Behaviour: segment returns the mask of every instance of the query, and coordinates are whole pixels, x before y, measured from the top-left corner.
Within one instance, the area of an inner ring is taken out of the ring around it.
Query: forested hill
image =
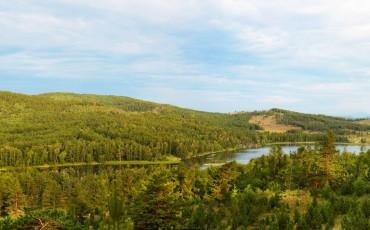
[[[284,131],[295,130],[301,130],[315,132],[325,131],[330,130],[334,131],[338,134],[346,134],[356,132],[365,132],[370,130],[370,123],[368,119],[350,119],[339,117],[334,117],[325,115],[317,114],[307,114],[301,113],[280,109],[275,108],[267,111],[258,111],[252,113],[252,123],[255,123],[265,127],[267,130],[273,126],[270,124],[280,125],[284,128],[285,127]]]
[[[201,112],[132,99],[125,97],[86,95],[55,93],[30,96],[5,92],[1,92],[0,97],[0,165],[19,165],[28,164],[37,165],[47,163],[79,162],[121,160],[158,160],[170,155],[185,158],[193,156],[199,153],[217,151],[229,148],[241,147],[253,143],[259,143],[262,135],[255,132],[257,126],[248,124],[248,115],[238,116],[231,116],[227,114]]]
[[[309,115],[302,115],[291,112],[271,110],[268,114],[256,113],[239,113],[229,114],[201,112],[177,107],[138,100],[126,97],[71,94],[67,93],[51,93],[32,96],[7,92],[0,92],[0,166],[13,165],[37,165],[47,163],[82,162],[120,160],[159,160],[171,155],[181,158],[186,158],[203,153],[262,144],[278,141],[306,141],[319,140],[322,136],[321,130],[331,129],[344,135],[338,137],[340,141],[345,141],[347,132],[364,131],[370,131],[369,124],[356,121],[328,117]],[[257,116],[270,117],[270,113],[274,113],[273,118],[282,126],[299,127],[286,132],[270,133],[260,124],[253,120]],[[318,123],[326,125],[324,129],[316,129]],[[285,114],[280,117],[275,114]]]

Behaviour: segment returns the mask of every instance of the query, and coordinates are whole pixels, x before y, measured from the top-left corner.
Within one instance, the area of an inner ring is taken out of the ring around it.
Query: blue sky
[[[51,1],[31,0],[13,0],[0,2],[0,89],[33,94],[54,91],[123,95],[202,110],[223,112],[260,110],[276,107],[305,112],[347,116],[370,113],[370,2],[361,0],[277,0],[273,1],[261,0],[108,0],[101,1],[85,0],[55,0]]]

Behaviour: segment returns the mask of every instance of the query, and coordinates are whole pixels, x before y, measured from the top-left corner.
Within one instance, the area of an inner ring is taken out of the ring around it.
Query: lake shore
[[[12,171],[15,170],[31,168],[38,169],[49,169],[56,168],[71,167],[92,166],[120,166],[118,165],[126,166],[130,165],[131,166],[152,165],[175,165],[181,163],[181,160],[168,160],[164,161],[118,161],[96,162],[78,162],[72,163],[50,164],[39,165],[29,166],[9,166],[0,168],[0,172]]]
[[[95,162],[82,162],[68,163],[50,164],[27,166],[12,166],[0,167],[0,172],[5,172],[10,171],[30,168],[39,169],[48,169],[68,167],[73,167],[96,166],[120,166],[118,165],[127,166],[166,165],[176,165],[182,162],[188,161],[193,159],[202,158],[216,154],[227,153],[233,153],[246,150],[262,148],[266,147],[270,147],[274,145],[284,145],[288,146],[301,145],[313,145],[318,142],[274,142],[263,145],[240,146],[235,148],[229,148],[222,150],[202,153],[182,160],[175,157],[169,158],[165,160],[151,161],[117,161]],[[366,146],[361,144],[355,143],[349,143],[337,142],[336,145]],[[207,163],[210,165],[221,165],[224,163]]]

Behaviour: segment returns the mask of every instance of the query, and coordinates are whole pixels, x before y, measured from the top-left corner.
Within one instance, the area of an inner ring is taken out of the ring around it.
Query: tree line
[[[56,170],[39,170],[28,168],[24,171],[20,170],[0,173],[0,229],[32,228],[47,225],[55,228],[78,229],[233,229],[251,228],[262,229],[329,229],[340,226],[344,229],[370,229],[370,176],[369,172],[370,160],[370,151],[356,155],[349,153],[339,154],[335,149],[335,138],[333,134],[328,134],[317,147],[302,147],[295,153],[289,155],[283,154],[281,148],[274,147],[270,154],[253,160],[247,165],[229,163],[219,167],[213,167],[203,170],[189,162],[175,167],[112,167],[104,166],[96,168],[68,168]]]

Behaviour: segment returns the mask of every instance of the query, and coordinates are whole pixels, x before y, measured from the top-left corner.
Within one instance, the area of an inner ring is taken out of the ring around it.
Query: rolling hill
[[[317,114],[307,114],[301,113],[280,109],[273,109],[266,111],[261,111],[252,113],[251,122],[258,125],[264,127],[266,131],[279,132],[284,132],[292,130],[300,130],[314,132],[320,132],[330,130],[334,131],[338,134],[347,134],[353,132],[364,132],[369,131],[370,123],[365,119],[350,119],[339,117],[334,117],[325,115]]]
[[[204,112],[181,108],[175,106],[143,101],[127,97],[64,93],[52,93],[36,95],[27,95],[8,92],[0,92],[0,164],[4,166],[9,165],[37,165],[47,163],[80,162],[122,160],[158,160],[170,156],[174,156],[184,159],[205,153],[265,144],[270,142],[285,141],[316,141],[321,139],[324,132],[330,129],[337,133],[339,141],[347,141],[349,136],[370,131],[370,125],[363,121],[332,117],[321,115],[311,115],[276,109],[267,111],[234,113],[234,114]]]

